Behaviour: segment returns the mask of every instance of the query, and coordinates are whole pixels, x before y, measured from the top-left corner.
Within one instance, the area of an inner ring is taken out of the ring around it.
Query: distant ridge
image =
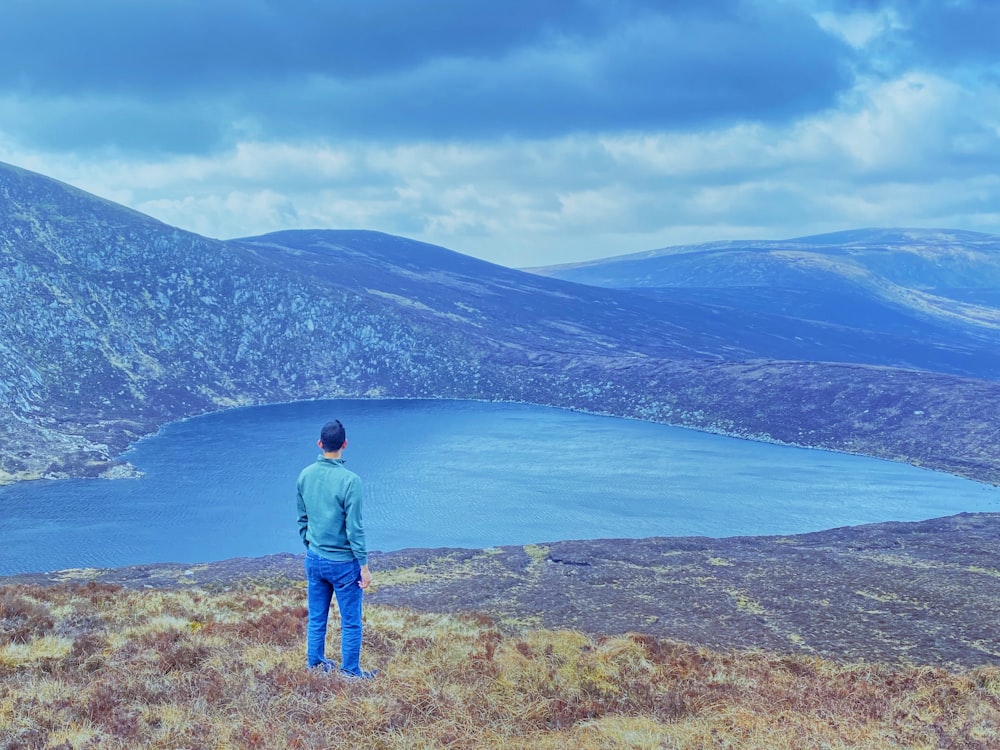
[[[729,241],[674,247],[580,263],[529,269],[541,275],[603,287],[636,290],[670,299],[692,301],[858,328],[868,331],[927,340],[941,339],[963,345],[994,347],[1000,340],[1000,236],[955,230],[893,229],[863,229],[778,241]],[[994,371],[980,370],[976,374],[997,377]]]
[[[133,441],[171,420],[236,405],[334,397],[455,398],[521,401],[659,421],[752,438],[862,453],[918,463],[986,480],[1000,479],[1000,358],[988,308],[967,302],[947,316],[932,309],[924,319],[904,310],[889,326],[825,319],[821,312],[838,307],[807,289],[815,313],[740,304],[666,290],[603,289],[504,268],[435,246],[377,232],[324,230],[284,232],[224,242],[199,237],[37,174],[0,164],[0,300],[0,481],[123,473],[113,458]],[[851,286],[855,302],[887,307],[884,298]]]
[[[824,291],[824,285],[856,285],[876,289],[890,285],[916,291],[938,291],[962,301],[962,291],[975,290],[1000,291],[1000,236],[956,230],[887,229],[853,230],[778,241],[727,241],[671,247],[577,263],[524,269],[540,275],[613,288],[666,288],[781,287]]]
[[[665,256],[710,253],[721,251],[758,251],[795,250],[814,247],[818,250],[825,246],[840,246],[845,249],[904,250],[915,253],[948,254],[958,250],[964,254],[971,248],[992,256],[1000,244],[1000,235],[953,229],[892,228],[867,228],[840,231],[780,240],[729,240],[664,247],[592,260],[522,269],[542,275],[561,277],[563,273],[573,269],[608,267],[623,263]]]

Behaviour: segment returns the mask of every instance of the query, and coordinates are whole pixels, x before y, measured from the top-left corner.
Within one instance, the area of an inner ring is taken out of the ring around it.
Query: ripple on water
[[[341,400],[237,409],[168,425],[125,455],[146,474],[140,479],[37,482],[0,488],[0,574],[85,566],[106,567],[155,562],[192,562],[302,550],[297,531],[294,481],[300,469],[317,457],[316,440],[322,422],[339,417],[348,429],[347,465],[364,478],[366,524],[370,548],[388,550],[409,547],[485,547],[576,538],[789,534],[884,520],[918,520],[966,511],[996,511],[1000,505],[999,488],[906,465],[855,456],[758,443],[648,423],[525,405],[448,401],[371,401]]]

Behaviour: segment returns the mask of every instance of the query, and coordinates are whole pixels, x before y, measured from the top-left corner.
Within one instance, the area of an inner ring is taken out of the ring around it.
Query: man
[[[305,566],[308,585],[308,608],[307,663],[309,667],[330,671],[337,669],[335,663],[324,658],[328,617],[332,598],[336,596],[341,619],[341,676],[372,680],[378,671],[363,671],[359,664],[362,639],[362,592],[370,585],[372,578],[368,565],[362,514],[362,487],[360,478],[345,467],[342,452],[347,446],[346,431],[337,419],[323,426],[318,444],[322,452],[316,462],[302,470],[297,480],[298,529],[307,548]]]

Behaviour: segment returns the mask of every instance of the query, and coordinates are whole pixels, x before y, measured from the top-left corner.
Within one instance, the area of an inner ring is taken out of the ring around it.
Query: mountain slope
[[[222,243],[186,233],[39,175],[0,164],[0,479],[99,474],[134,439],[168,421],[232,405],[344,396],[470,398],[524,401],[662,421],[745,436],[854,451],[919,462],[981,478],[1000,477],[1000,383],[868,365],[949,366],[959,373],[977,372],[971,349],[952,351],[950,342],[916,341],[907,353],[892,350],[900,338],[876,332],[862,337],[822,322],[801,324],[784,315],[745,313],[695,300],[656,299],[625,290],[597,289],[502,268],[422,243],[370,232],[288,232]],[[801,359],[839,359],[847,365],[800,364]]]
[[[561,282],[490,264],[439,247],[372,232],[326,230],[281,232],[233,242],[281,268],[294,268],[337,286],[390,300],[404,310],[464,329],[469,336],[486,336],[509,347],[530,351],[601,355],[621,353],[671,359],[741,360],[758,358],[833,361],[924,369],[968,376],[1000,378],[1000,349],[981,341],[957,337],[951,329],[932,330],[927,326],[878,330],[844,321],[818,321],[768,309],[734,304],[732,300],[685,298],[672,291],[654,295]]]
[[[667,248],[590,262],[529,269],[542,275],[606,287],[662,291],[669,288],[671,299],[695,300],[710,304],[731,304],[762,312],[773,312],[841,325],[859,325],[855,305],[863,306],[868,330],[895,333],[909,331],[928,338],[946,336],[993,345],[1000,339],[1000,236],[950,230],[857,230],[781,241],[725,242]]]
[[[600,286],[623,287],[712,287],[775,286],[797,288],[818,288],[830,282],[826,274],[840,275],[849,280],[853,275],[870,274],[897,285],[922,290],[1000,289],[1000,236],[955,230],[889,229],[854,230],[778,241],[728,241],[670,247],[597,260],[528,269],[536,273]]]
[[[442,327],[431,330],[387,301],[337,288],[308,276],[264,265],[236,247],[182,232],[54,181],[7,167],[0,170],[0,250],[3,256],[0,293],[4,301],[0,332],[4,356],[0,366],[0,400],[5,446],[18,445],[18,451],[8,451],[2,466],[9,476],[46,470],[33,456],[63,455],[61,461],[79,469],[90,459],[105,461],[132,438],[170,419],[234,404],[341,395],[451,395],[477,376],[482,368],[461,340]],[[441,363],[447,363],[448,379],[442,383]],[[79,448],[82,455],[64,455]]]

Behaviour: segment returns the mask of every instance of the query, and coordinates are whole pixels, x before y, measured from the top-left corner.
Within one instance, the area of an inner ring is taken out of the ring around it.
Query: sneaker
[[[329,660],[324,659],[324,660],[308,667],[311,670],[315,670],[325,672],[337,671],[335,663]]]
[[[369,671],[361,670],[357,673],[350,672],[341,669],[337,672],[341,678],[351,680],[373,680],[378,675],[379,671],[378,669]]]

